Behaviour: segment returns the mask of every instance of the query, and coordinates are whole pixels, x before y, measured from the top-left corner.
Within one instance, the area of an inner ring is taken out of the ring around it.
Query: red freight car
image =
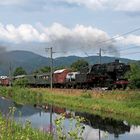
[[[6,76],[0,76],[0,85],[5,86],[9,86],[10,82],[10,79]]]
[[[56,87],[60,87],[63,86],[61,87],[65,86],[66,81],[66,77],[67,75],[70,71],[67,69],[60,69],[62,70],[58,70],[53,73],[53,85]]]

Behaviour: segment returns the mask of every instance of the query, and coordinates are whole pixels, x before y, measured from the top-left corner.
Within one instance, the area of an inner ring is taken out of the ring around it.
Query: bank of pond
[[[87,113],[99,115],[105,117],[110,117],[119,120],[125,120],[131,124],[140,124],[140,91],[100,91],[102,92],[96,91],[92,91],[76,90],[70,89],[72,90],[68,90],[62,89],[64,90],[57,89],[53,90],[38,88],[33,89],[27,88],[11,87],[0,87],[0,95],[9,98],[18,103],[23,104],[29,104],[33,105],[37,104],[40,105],[44,105],[47,103],[55,105],[59,105],[61,107],[65,107],[74,110],[82,112],[87,112]]]
[[[46,103],[45,105],[41,106],[37,104],[31,105],[27,105],[19,104],[11,100],[7,99],[3,97],[0,97],[0,108],[1,114],[3,117],[0,116],[1,131],[1,140],[23,140],[27,139],[32,140],[48,140],[57,139],[57,140],[62,139],[57,137],[57,136],[59,132],[63,133],[63,135],[68,134],[67,132],[72,132],[72,130],[79,132],[74,134],[79,135],[80,130],[82,133],[76,138],[80,139],[89,140],[105,140],[118,138],[116,139],[121,140],[129,140],[133,139],[135,140],[139,140],[140,134],[140,125],[130,124],[125,120],[118,120],[111,118],[103,117],[99,115],[89,114],[91,113],[80,112],[74,111],[64,108],[62,108],[58,106],[54,106]],[[61,122],[62,124],[59,125],[59,128],[63,128],[63,131],[58,131],[57,128],[58,121],[56,124],[56,120]],[[76,123],[78,118],[84,118],[82,123]],[[79,125],[75,128],[75,124]],[[63,117],[63,113],[64,115],[66,117]],[[50,135],[50,131],[51,133],[53,135]],[[73,120],[72,118],[73,115]],[[51,127],[51,132],[50,130]]]
[[[10,126],[10,132],[19,133],[13,136],[19,135],[23,131],[22,135],[34,137],[34,133],[37,138],[44,140],[43,138],[48,139],[54,139],[54,136],[50,135],[50,129],[51,131],[55,128],[58,132],[60,139],[62,139],[63,133],[63,128],[68,135],[75,136],[82,139],[86,140],[95,139],[102,139],[102,140],[118,138],[118,139],[125,140],[133,139],[135,140],[139,139],[140,133],[140,96],[140,91],[106,91],[94,90],[96,91],[65,89],[53,89],[53,90],[41,88],[31,88],[9,87],[0,87],[0,96],[2,97],[0,103],[0,108],[1,112],[5,114],[9,112],[9,107],[16,107],[16,110],[14,114],[14,120],[18,123],[19,119],[21,123],[17,125],[12,122],[15,126],[13,131]],[[84,124],[78,121],[78,125],[75,122],[78,118],[75,116],[79,116],[85,118]],[[78,126],[80,123],[80,128],[76,128],[72,132],[73,128],[70,129],[71,123]],[[72,123],[70,118],[70,114],[73,114],[75,117],[73,118],[74,122]],[[12,134],[7,134],[5,130],[3,134],[9,138]],[[30,120],[31,124],[26,122],[26,120]],[[5,125],[3,130],[7,129],[7,125]],[[80,131],[80,135],[79,137],[78,131]],[[63,139],[66,139],[65,134]],[[64,113],[66,116],[61,115]],[[33,128],[38,130],[32,130]],[[27,133],[28,128],[30,128]],[[18,113],[21,112],[21,115]],[[52,124],[49,122],[53,122]],[[15,138],[12,139],[15,140]]]

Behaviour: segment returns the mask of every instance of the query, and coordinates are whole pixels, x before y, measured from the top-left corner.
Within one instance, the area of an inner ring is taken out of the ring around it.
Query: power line
[[[99,46],[104,43],[106,42],[113,41],[115,39],[125,36],[129,34],[140,30],[140,26],[139,28],[137,28],[133,30],[129,31],[125,33],[123,33],[117,36],[113,37],[112,37],[109,39],[102,41],[98,42],[95,46],[95,47]],[[73,49],[70,49],[73,51],[68,51],[70,52],[76,52],[74,50],[76,50],[81,49],[84,53],[86,56],[90,56],[88,55],[92,53],[87,53],[86,51],[82,50],[83,46]],[[54,53],[66,53],[67,51],[57,51]],[[108,53],[114,52],[116,51],[111,51]],[[104,50],[104,52],[107,52],[107,50]],[[54,44],[56,43],[54,42],[53,42]],[[124,50],[126,50],[125,48]],[[122,51],[121,49],[120,51]]]
[[[98,42],[96,46],[96,47],[100,45],[105,42],[108,42],[121,37],[124,36],[128,35],[129,34],[140,30],[140,26],[139,28],[137,28],[128,32],[121,34],[115,37],[111,37],[110,39]],[[105,51],[105,50],[104,49],[104,51]]]
[[[113,37],[112,37],[109,39],[102,41],[99,42],[95,45],[96,47],[100,45],[105,42],[108,42],[121,37],[124,36],[128,35],[129,34],[140,30],[140,26],[139,28],[137,28],[133,30],[129,31],[125,33],[123,33],[117,36]],[[82,48],[81,46],[80,48]]]
[[[128,53],[123,53],[123,55],[135,54],[139,54],[140,52],[132,52]]]
[[[130,47],[117,50],[118,51],[120,52],[123,51],[135,48],[140,47],[140,46],[132,46]],[[107,53],[112,53],[116,51],[113,50],[111,51],[110,51]],[[106,51],[107,52],[107,50],[103,50]]]
[[[139,47],[140,47],[139,45],[135,46],[132,46],[130,47],[117,50],[118,51],[120,52],[124,51],[135,48]],[[104,52],[112,53],[117,51],[116,50],[109,51],[102,49],[100,49]],[[92,55],[96,53],[87,53],[88,55]],[[97,54],[99,54],[98,52]],[[140,49],[140,48],[139,48],[139,49]]]
[[[98,42],[97,46],[98,45],[101,43],[102,43],[114,40],[115,39],[119,38],[123,36],[125,36],[129,34],[140,30],[140,26],[139,28],[137,28],[128,32],[124,33],[114,37],[112,37],[109,39],[102,41]]]
[[[120,49],[116,51],[123,52],[123,51],[129,50],[129,49],[133,49],[134,48],[140,47],[140,46],[137,45],[137,46],[132,46],[127,48]],[[87,56],[91,56],[91,55],[99,55],[99,53],[87,53],[85,52]],[[108,53],[112,53],[115,52],[115,51],[109,51]],[[56,52],[56,53],[62,53],[61,51],[60,52]],[[101,49],[104,52],[105,50]],[[75,51],[72,51],[72,52],[75,52]],[[129,54],[131,54],[130,52]],[[139,49],[140,49],[140,48]],[[64,53],[64,52],[63,53]],[[137,53],[137,52],[136,53]]]

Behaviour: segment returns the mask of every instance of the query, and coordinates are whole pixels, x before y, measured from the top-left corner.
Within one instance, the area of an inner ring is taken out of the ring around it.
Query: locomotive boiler
[[[115,62],[108,63],[102,64],[96,64],[91,66],[90,68],[88,67],[81,70],[80,74],[78,74],[77,73],[75,81],[76,80],[77,87],[82,88],[86,88],[103,87],[108,87],[109,89],[116,88],[126,88],[129,82],[128,81],[125,77],[126,72],[130,70],[130,66],[124,63],[120,63],[119,60],[115,60]]]

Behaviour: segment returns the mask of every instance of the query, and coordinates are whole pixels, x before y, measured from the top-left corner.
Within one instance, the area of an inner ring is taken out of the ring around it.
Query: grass
[[[12,120],[6,117],[7,118],[3,118],[1,114],[0,116],[0,140],[53,140],[52,136],[46,133],[47,132],[42,132],[38,130],[31,128],[31,125],[29,121],[28,120],[23,128],[21,125],[22,124],[15,123],[14,120]]]
[[[58,105],[62,107],[64,107],[77,111],[81,111],[96,114],[101,115],[104,117],[111,117],[115,119],[122,120],[126,120],[128,123],[133,124],[140,124],[140,91],[92,91],[80,90],[68,89],[70,90],[64,89],[57,89],[53,90],[42,88],[31,88],[33,89],[25,88],[18,88],[16,87],[12,88],[8,88],[2,87],[1,89],[0,87],[0,92],[1,96],[7,96],[5,97],[11,98],[16,102],[26,104],[43,104],[48,103]]]

